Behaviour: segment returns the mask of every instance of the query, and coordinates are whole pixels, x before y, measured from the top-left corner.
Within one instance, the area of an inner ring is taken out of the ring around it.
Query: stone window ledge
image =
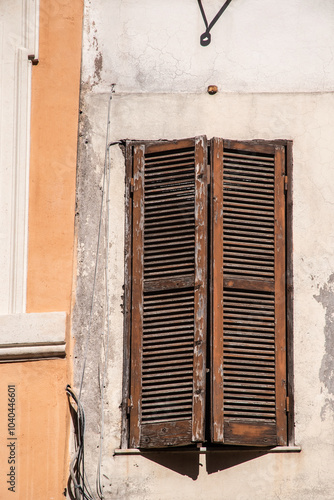
[[[161,453],[177,453],[184,452],[201,454],[218,453],[241,453],[239,452],[252,453],[257,452],[261,454],[264,453],[297,453],[301,452],[301,446],[278,446],[273,448],[245,447],[235,446],[233,449],[232,447],[226,448],[222,447],[213,448],[207,447],[191,448],[185,449],[187,448],[160,449],[143,450],[137,449],[114,449],[114,456],[127,455],[141,455]]]
[[[51,312],[49,313],[35,313],[0,315],[0,362],[7,362],[51,358],[60,358],[65,357],[66,339],[66,312]]]

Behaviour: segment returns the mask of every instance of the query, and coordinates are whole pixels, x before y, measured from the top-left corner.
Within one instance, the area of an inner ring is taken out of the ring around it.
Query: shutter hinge
[[[286,413],[289,413],[290,411],[290,401],[288,395],[286,398]]]
[[[130,183],[130,193],[133,193],[134,191],[134,180],[133,176],[130,180],[129,185]]]
[[[287,191],[288,189],[288,176],[285,175],[284,178],[284,190]]]
[[[132,407],[132,403],[130,398],[128,398],[127,401],[126,413],[129,414],[130,414],[131,409]]]

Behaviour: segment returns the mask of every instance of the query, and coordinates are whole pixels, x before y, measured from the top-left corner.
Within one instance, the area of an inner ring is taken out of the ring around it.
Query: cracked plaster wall
[[[212,31],[212,44],[206,49],[199,47],[198,38],[203,26],[195,1],[161,3],[147,0],[140,2],[127,0],[111,2],[86,0],[85,15],[77,200],[78,270],[73,330],[76,339],[75,384],[79,385],[90,309],[102,184],[110,84],[117,83],[111,104],[109,140],[132,139],[173,139],[203,134],[234,139],[293,139],[294,331],[295,436],[302,453],[249,457],[241,462],[234,457],[201,457],[197,470],[192,457],[167,457],[112,456],[120,444],[123,317],[122,313],[124,230],[124,159],[119,146],[112,146],[111,153],[109,276],[111,333],[105,396],[105,433],[102,468],[104,490],[107,499],[155,500],[208,499],[213,500],[332,499],[334,428],[332,348],[334,241],[334,94],[330,93],[334,84],[334,68],[331,53],[334,48],[334,6],[331,1],[319,0],[316,8],[310,0],[273,2],[235,0]],[[106,310],[104,266],[105,232],[102,224],[101,260],[97,275],[96,290],[82,398],[86,410],[87,422],[85,462],[90,483],[94,485],[99,445],[100,411],[99,373],[102,369],[105,341],[103,326]],[[217,1],[202,1],[210,19],[221,5]],[[219,93],[211,97],[205,92],[208,82],[219,85]]]
[[[204,48],[199,45],[199,38],[204,30],[204,23],[196,0],[170,0],[166,2],[147,0],[115,0],[111,2],[86,0],[85,43],[83,66],[86,81],[102,90],[109,88],[110,83],[117,83],[118,92],[201,92],[210,84],[217,84],[223,92],[261,92],[332,91],[334,86],[333,31],[334,3],[330,0],[264,0],[233,0],[212,30],[212,43]],[[209,23],[222,5],[221,0],[202,0]],[[103,62],[96,70],[96,57],[102,56]]]

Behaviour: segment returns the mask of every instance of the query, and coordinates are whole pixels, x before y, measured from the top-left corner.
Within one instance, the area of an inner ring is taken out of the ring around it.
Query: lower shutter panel
[[[220,302],[220,315],[214,314],[214,342],[219,342],[220,358],[214,360],[213,395],[214,420],[213,431],[213,440],[230,444],[267,446],[286,443],[286,418],[284,413],[286,368],[285,363],[285,296],[284,273],[285,268],[284,233],[284,149],[280,146],[222,141],[214,145],[214,151],[220,150],[223,162],[217,160],[217,154],[214,163],[214,196],[220,199],[223,248],[214,265],[220,269],[220,274],[215,270],[214,295],[214,303]],[[221,371],[218,388],[215,378],[217,370]],[[221,178],[221,183],[216,184],[216,178]]]
[[[274,293],[268,292],[247,291],[227,287],[224,290],[224,320],[223,324],[224,336],[224,356],[223,360],[224,380],[223,388],[224,394],[224,430],[225,442],[240,444],[255,444],[253,440],[256,439],[256,444],[276,444],[275,373],[275,326]]]
[[[130,416],[130,446],[147,448],[188,445],[194,441],[203,439],[204,424],[205,368],[205,310],[199,311],[198,304],[204,301],[206,276],[205,270],[206,252],[204,235],[206,220],[206,184],[201,176],[206,173],[204,138],[168,143],[134,147],[134,196],[133,209],[134,217],[133,240],[134,251],[133,276],[132,364],[131,379],[132,410]],[[196,389],[200,386],[200,402]]]
[[[191,437],[193,383],[194,302],[194,289],[181,289],[162,291],[144,292],[144,316],[143,339],[142,382],[141,447],[154,445],[161,446],[161,435],[165,445],[174,445],[189,444]]]

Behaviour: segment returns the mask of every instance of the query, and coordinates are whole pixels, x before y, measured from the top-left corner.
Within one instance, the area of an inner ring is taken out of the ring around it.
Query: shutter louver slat
[[[231,170],[229,152],[224,148],[223,189],[223,205],[224,213],[233,207],[256,210],[270,229],[264,234],[249,222],[247,228],[243,224],[243,212],[238,213],[236,208],[234,222],[226,226],[224,220],[223,239],[223,271],[225,279],[233,278],[265,280],[274,279],[274,158],[271,157],[263,169],[263,157],[259,157],[249,154],[248,164],[256,168],[257,161],[262,161],[262,172],[249,170],[242,161],[238,166],[238,158],[235,152],[233,158],[234,165]],[[233,432],[228,437],[229,421],[236,426],[251,423],[264,422],[271,428],[275,423],[275,385],[273,380],[272,389],[269,394],[258,394],[255,398],[254,391],[259,383],[270,373],[275,373],[275,350],[268,351],[272,344],[264,343],[267,353],[265,357],[257,352],[252,347],[246,354],[237,349],[231,350],[226,343],[224,334],[223,348],[224,352],[223,368],[224,372],[223,392],[224,396],[225,441],[234,439]],[[268,314],[253,315],[248,303],[248,297],[243,297],[243,312],[226,305],[225,299],[230,299],[229,304],[233,303],[236,291],[224,288],[223,317],[223,332],[232,322],[243,334],[242,339],[247,340],[247,332],[242,331],[244,325],[256,332],[258,327],[266,327],[271,330],[271,338],[274,339],[275,330],[274,293],[262,294],[262,311]],[[231,371],[239,373],[239,384],[243,385],[243,378],[253,373],[257,375],[252,386],[244,387],[244,396],[254,395],[247,406],[242,398],[236,399],[234,393],[229,386],[229,376]],[[254,254],[249,254],[247,265],[231,265],[231,259],[229,245],[233,245],[233,239],[237,239],[239,243],[239,250],[246,252],[252,245],[259,255],[255,262]],[[254,198],[248,194],[251,189],[255,195],[262,195],[267,194],[267,198]],[[240,196],[239,186],[247,186],[248,191],[243,191]],[[234,341],[240,338],[240,334],[232,336]],[[255,301],[257,292],[250,294]],[[247,243],[247,247],[242,248],[242,242]],[[267,243],[267,248],[258,246]],[[274,444],[268,442],[268,436],[265,440],[266,444]],[[242,297],[242,293],[238,292],[238,298]],[[266,308],[269,304],[270,310]]]
[[[274,177],[274,156],[268,158],[253,154],[249,156],[247,166],[243,162],[237,163],[238,157],[234,151],[232,159],[229,150],[224,149],[223,194],[223,217],[234,207],[254,209],[258,212],[266,226],[260,230],[258,226],[250,221],[246,225],[243,216],[243,212],[238,213],[236,208],[234,220],[224,221],[223,245],[224,249],[224,278],[230,278],[234,277],[245,278],[253,276],[257,279],[274,279]],[[247,262],[240,263],[240,259],[234,257],[230,248],[233,244],[235,239],[239,241],[238,250],[247,254]],[[247,185],[247,191],[240,192],[240,186]],[[258,257],[254,259],[254,254],[249,251],[252,246]],[[260,173],[257,169],[260,160],[262,165]],[[258,245],[267,244],[268,251]],[[268,192],[270,186],[269,194],[263,199],[263,194]],[[242,241],[246,243],[245,247],[242,246]],[[258,253],[260,247],[264,250]],[[255,172],[248,167],[255,168]],[[233,161],[233,168],[230,166]],[[257,195],[262,195],[260,199]]]
[[[214,245],[217,245],[219,231],[223,247],[214,264],[214,341],[223,353],[222,360],[213,360],[214,378],[221,371],[220,380],[213,382],[213,400],[214,420],[212,425],[214,441],[229,444],[260,445],[271,445],[282,444],[279,434],[284,423],[281,408],[277,411],[277,404],[284,392],[284,370],[282,354],[279,367],[277,348],[284,338],[284,303],[277,305],[285,291],[280,274],[284,269],[284,252],[277,253],[277,219],[281,220],[284,213],[284,198],[281,191],[277,197],[277,184],[282,182],[283,156],[278,161],[276,147],[268,144],[258,145],[215,140],[213,147],[214,175],[214,196],[223,218],[213,226]],[[281,226],[279,238],[284,242],[284,235]],[[279,314],[281,318],[280,325],[276,322]],[[216,364],[221,362],[221,368]]]
[[[145,430],[148,425],[168,421],[191,420],[192,414],[193,380],[192,382],[194,323],[194,289],[185,290],[181,288],[168,292],[144,293],[142,365],[143,386],[142,393],[142,444],[149,445]],[[194,261],[195,221],[194,213],[195,197],[194,174],[194,150],[190,148],[188,152],[156,156],[145,154],[145,184],[144,271],[144,281],[159,280],[167,277],[171,278],[186,274],[194,276]],[[167,377],[170,383],[168,393],[157,391],[154,396],[145,390],[147,386],[153,386],[158,390],[160,384],[166,381]],[[187,348],[180,352],[175,342],[187,335]],[[187,302],[187,306],[176,312],[174,301],[180,297]],[[169,215],[157,221],[155,214],[160,212],[167,204],[170,211]],[[183,393],[177,390],[180,380],[185,384]],[[180,156],[188,165],[180,171]],[[153,353],[149,342],[153,339],[157,348]],[[174,341],[166,353],[166,342]]]
[[[197,307],[195,303],[195,283],[198,272],[198,259],[196,259],[197,225],[204,225],[201,220],[202,214],[198,214],[198,188],[197,183],[198,153],[194,139],[160,146],[146,146],[144,156],[143,191],[142,258],[143,262],[142,273],[143,284],[142,295],[142,323],[140,332],[133,331],[133,336],[141,335],[140,358],[141,372],[136,383],[141,386],[140,393],[135,403],[141,407],[138,414],[139,439],[135,446],[144,447],[153,447],[176,446],[190,444],[194,439],[194,425],[200,425],[203,434],[204,415],[195,415],[194,400],[194,379],[197,353],[195,348]],[[206,165],[200,165],[202,171]]]

